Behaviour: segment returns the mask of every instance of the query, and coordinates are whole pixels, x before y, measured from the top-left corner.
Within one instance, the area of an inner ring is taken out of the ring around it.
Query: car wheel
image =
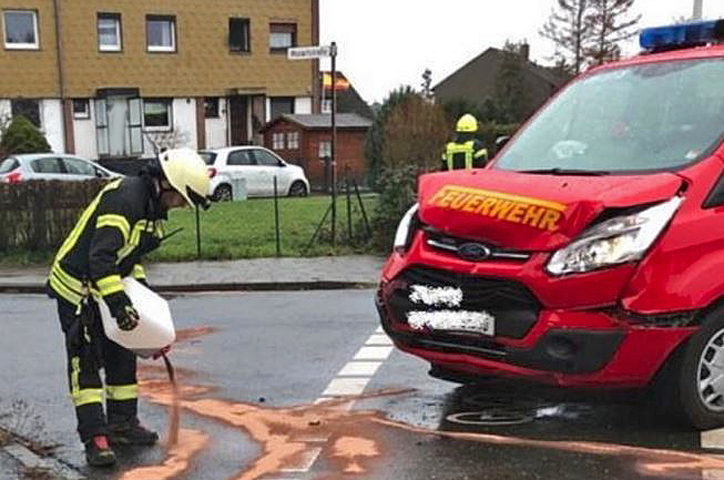
[[[214,193],[214,200],[218,202],[227,202],[232,201],[233,197],[231,186],[227,185],[221,185],[217,187]]]
[[[298,197],[304,197],[308,195],[307,186],[301,181],[295,181],[291,186],[289,192],[289,196]]]
[[[705,316],[699,329],[690,339],[684,349],[679,370],[678,393],[679,404],[684,417],[692,426],[701,430],[706,430],[719,427],[724,425],[724,307],[719,307]]]

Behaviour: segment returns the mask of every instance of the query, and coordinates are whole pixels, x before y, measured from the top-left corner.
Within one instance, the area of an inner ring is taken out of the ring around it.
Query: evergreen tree
[[[558,62],[570,66],[571,73],[578,74],[585,65],[585,50],[592,37],[593,31],[590,21],[589,8],[592,0],[557,0],[557,8],[553,9],[550,16],[539,32],[541,36],[552,40],[556,46],[556,55]]]
[[[0,153],[3,157],[8,155],[32,153],[46,153],[52,150],[43,133],[24,116],[19,115],[14,117],[8,127],[4,132],[0,141]]]
[[[641,19],[641,15],[635,16],[630,12],[635,0],[589,0],[590,8],[587,18],[592,32],[592,38],[585,51],[586,55],[592,65],[600,65],[607,62],[619,59],[621,54],[620,43],[637,34],[636,26]]]
[[[495,92],[497,107],[498,121],[505,123],[522,122],[530,110],[530,95],[525,83],[525,78],[523,70],[523,63],[529,60],[523,56],[523,50],[526,46],[524,42],[515,43],[507,40],[504,47],[504,58],[496,79]]]

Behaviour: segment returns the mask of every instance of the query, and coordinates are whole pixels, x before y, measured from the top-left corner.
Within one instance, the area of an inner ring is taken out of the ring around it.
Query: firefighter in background
[[[70,389],[77,416],[79,436],[84,444],[88,464],[94,466],[110,466],[116,462],[115,454],[109,445],[154,445],[159,436],[140,425],[137,414],[136,357],[132,352],[109,340],[104,333],[95,296],[101,296],[121,329],[128,332],[138,326],[139,316],[124,290],[121,278],[131,275],[143,283],[146,279],[140,258],[159,246],[163,237],[162,221],[166,219],[168,210],[187,204],[208,207],[209,179],[205,163],[192,149],[178,149],[165,151],[143,168],[140,176],[117,179],[106,185],[84,212],[55,257],[48,281],[48,293],[57,303],[61,326],[66,338]],[[99,372],[100,367],[105,370],[105,391]]]
[[[488,153],[481,141],[475,138],[478,128],[478,123],[475,117],[470,114],[465,114],[458,120],[456,128],[456,138],[454,142],[450,142],[446,145],[445,150],[442,156],[442,171],[450,170],[480,168],[484,166],[488,160]]]

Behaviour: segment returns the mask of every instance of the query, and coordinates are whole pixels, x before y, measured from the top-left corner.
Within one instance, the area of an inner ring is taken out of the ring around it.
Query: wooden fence
[[[95,179],[81,182],[43,181],[29,181],[16,184],[0,184],[0,253],[12,250],[46,250],[58,248],[75,224],[84,209],[98,193],[107,180]]]

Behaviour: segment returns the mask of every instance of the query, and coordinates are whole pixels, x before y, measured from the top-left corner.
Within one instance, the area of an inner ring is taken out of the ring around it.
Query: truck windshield
[[[540,172],[563,171],[593,171],[598,172],[649,171],[673,169],[698,161],[720,143],[724,131],[724,59],[706,59],[655,63],[621,68],[593,74],[573,83],[543,110],[518,136],[496,162],[495,168],[507,170]]]

